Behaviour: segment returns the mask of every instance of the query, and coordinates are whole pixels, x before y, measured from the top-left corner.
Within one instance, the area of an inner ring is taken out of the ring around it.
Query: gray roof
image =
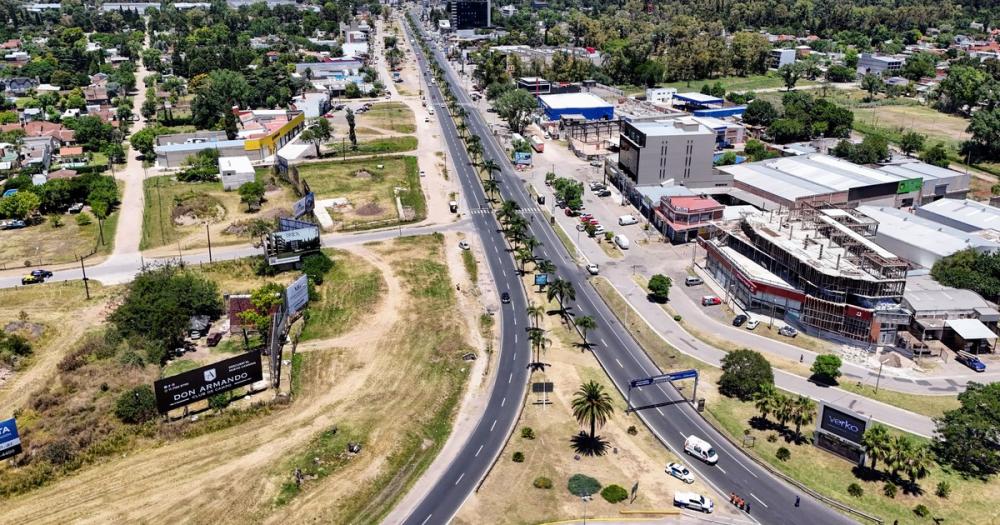
[[[170,144],[154,147],[155,153],[187,152],[190,151],[194,152],[212,148],[217,149],[234,148],[238,147],[242,148],[245,144],[245,140],[225,140],[227,141],[204,142],[185,143],[175,144]]]
[[[960,228],[967,231],[990,229],[1000,230],[1000,209],[991,205],[966,199],[941,199],[932,203],[924,205],[917,209],[916,214],[935,220],[939,216],[953,223],[963,224]]]
[[[932,179],[947,179],[965,176],[963,173],[953,170],[936,166],[922,162],[906,162],[899,164],[894,164],[883,166],[879,170],[906,178],[921,178],[925,181]]]
[[[858,211],[875,220],[879,223],[876,239],[878,243],[878,236],[886,236],[944,257],[967,248],[974,248],[991,251],[1000,250],[1000,244],[977,235],[950,227],[896,208],[862,205],[857,208]]]
[[[768,193],[793,201],[799,198],[847,191],[851,189],[892,182],[912,178],[859,165],[831,156],[816,153],[720,167],[719,170],[733,175],[736,181],[758,188]]]
[[[978,308],[991,308],[991,305],[975,292],[970,290],[945,287],[937,290],[916,290],[912,291],[908,289],[904,292],[904,299],[916,313],[928,311],[966,310],[972,310]]]

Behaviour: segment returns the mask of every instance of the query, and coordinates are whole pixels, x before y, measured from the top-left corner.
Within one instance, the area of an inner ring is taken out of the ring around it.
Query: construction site
[[[910,313],[901,306],[908,267],[906,262],[871,241],[878,229],[878,222],[853,211],[828,205],[810,205],[788,211],[745,214],[742,219],[714,229],[701,243],[707,250],[706,267],[725,285],[728,293],[748,310],[779,317],[786,316],[808,331],[816,331],[818,335],[843,337],[853,341],[874,344],[892,344],[899,330],[906,330]]]

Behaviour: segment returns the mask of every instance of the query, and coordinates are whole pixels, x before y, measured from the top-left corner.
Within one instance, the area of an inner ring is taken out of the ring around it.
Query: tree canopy
[[[722,375],[719,381],[720,392],[731,397],[736,397],[744,401],[749,400],[765,385],[773,385],[774,381],[772,367],[763,355],[755,351],[747,349],[740,349],[728,353],[722,360]]]
[[[935,420],[938,434],[934,443],[934,450],[940,461],[963,473],[976,477],[987,478],[1000,472],[1000,383],[982,384],[970,381],[965,392],[959,394],[960,408],[946,412],[942,417]]]

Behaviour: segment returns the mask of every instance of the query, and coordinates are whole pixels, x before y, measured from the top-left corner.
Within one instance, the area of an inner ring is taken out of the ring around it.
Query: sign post
[[[0,460],[9,458],[21,453],[22,451],[21,441],[17,430],[15,418],[0,421]]]
[[[677,372],[667,373],[655,376],[645,377],[647,378],[634,379],[630,381],[627,396],[627,404],[626,413],[632,411],[631,402],[631,392],[633,388],[643,387],[664,382],[671,382],[684,379],[694,378],[695,382],[693,396],[691,402],[694,403],[697,398],[697,394],[698,373],[696,369],[690,369]]]
[[[162,414],[221,393],[252,384],[263,379],[261,360],[258,352],[248,353],[155,381],[154,386],[158,411]]]

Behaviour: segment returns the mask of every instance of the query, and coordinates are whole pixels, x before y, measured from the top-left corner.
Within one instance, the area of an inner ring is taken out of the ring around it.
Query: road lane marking
[[[421,525],[424,525],[429,521],[432,516],[432,514],[429,514],[421,523]]]
[[[608,346],[606,342],[602,337],[600,340],[603,346],[606,347]]]
[[[662,416],[664,416],[665,415],[660,408],[661,407],[656,407],[657,412]]]
[[[513,360],[516,361],[517,354],[516,351],[513,355]]]
[[[455,484],[456,486],[464,477],[464,472],[463,472],[456,481]]]
[[[514,316],[512,318],[514,326],[518,325],[517,324],[517,318],[518,317]]]
[[[510,384],[512,380],[512,373],[510,373],[508,381],[508,384]],[[503,406],[502,404],[501,406]],[[504,399],[505,401],[505,398]]]
[[[505,396],[502,400],[501,405],[501,407],[505,406],[506,397]]]
[[[752,492],[750,495],[762,505],[766,508],[769,506],[754,494]]]
[[[621,362],[618,358],[614,358],[618,365],[619,363],[620,368],[624,368]]]
[[[717,468],[724,474],[726,474],[726,471],[720,466],[716,465]]]
[[[474,457],[478,457],[478,456],[482,450],[484,446],[485,445],[480,445],[475,454]]]
[[[514,339],[514,343],[517,344],[517,335],[515,332]]]
[[[492,424],[490,428],[491,433],[493,431],[495,426],[497,422],[497,420],[495,419]]]

